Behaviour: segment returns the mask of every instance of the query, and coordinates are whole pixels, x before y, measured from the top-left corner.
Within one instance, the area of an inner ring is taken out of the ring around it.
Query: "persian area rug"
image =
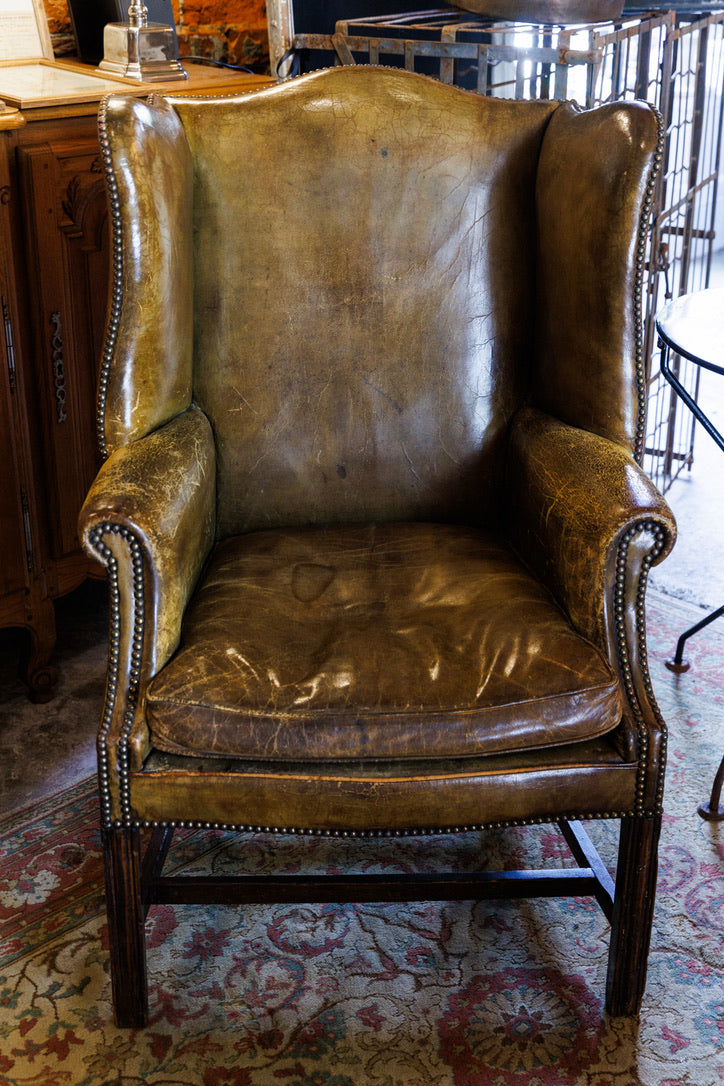
[[[603,1011],[608,926],[591,900],[302,907],[155,907],[147,920],[152,1018],[146,1030],[118,1031],[112,1022],[94,782],[89,781],[0,824],[0,1082],[9,1086],[275,1086],[711,1086],[724,1080],[724,829],[698,817],[724,747],[724,624],[690,641],[691,672],[677,678],[662,667],[679,634],[701,612],[651,593],[648,607],[651,667],[657,696],[671,731],[665,819],[648,985],[640,1020],[608,1019]],[[344,842],[282,838],[277,861],[285,871],[341,868],[355,857],[367,869],[429,869],[453,849],[460,864],[497,863],[523,867],[526,855],[559,866],[565,850],[555,828],[543,827],[487,836],[459,835],[444,846],[411,839],[367,843],[362,858]],[[240,860],[259,873],[272,867],[271,839],[218,837],[203,850],[189,832],[173,847],[176,866],[230,871]],[[610,863],[615,855],[615,826],[600,822],[588,828]]]

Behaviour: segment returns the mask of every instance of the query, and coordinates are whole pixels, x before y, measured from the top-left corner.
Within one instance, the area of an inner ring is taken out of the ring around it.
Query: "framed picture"
[[[0,0],[0,61],[42,58],[52,60],[54,55],[42,0]]]
[[[107,93],[132,87],[146,94],[151,88],[134,80],[114,76],[98,75],[78,63],[55,61],[42,0],[0,0],[0,100],[19,109],[62,104],[98,101]]]

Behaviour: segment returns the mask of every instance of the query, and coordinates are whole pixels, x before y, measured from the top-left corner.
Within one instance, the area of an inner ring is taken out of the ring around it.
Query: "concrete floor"
[[[23,631],[0,629],[0,816],[24,807],[90,776],[96,770],[95,739],[104,694],[107,651],[106,587],[104,583],[90,580],[75,592],[56,602],[56,614],[58,638],[54,662],[60,672],[55,697],[46,704],[32,704],[17,672]]]

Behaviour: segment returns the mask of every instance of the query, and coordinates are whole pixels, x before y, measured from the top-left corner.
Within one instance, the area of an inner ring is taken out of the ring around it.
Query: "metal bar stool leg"
[[[665,662],[667,668],[673,672],[678,673],[686,672],[690,667],[690,663],[683,659],[683,651],[685,642],[696,633],[724,614],[724,605],[698,623],[691,627],[682,634],[678,640],[674,658]]]
[[[672,356],[677,355],[690,361],[697,369],[697,375],[702,368],[724,376],[723,328],[724,290],[704,290],[683,296],[667,303],[657,315],[655,322],[661,350],[661,372],[719,448],[724,452],[724,436],[680,381],[677,367],[675,373],[670,364]],[[683,659],[684,645],[689,638],[724,614],[724,605],[686,631],[679,638],[674,659],[665,661],[667,668],[677,674],[687,671],[691,665]],[[724,783],[724,762],[723,758],[713,784],[710,801],[699,806],[698,811],[702,818],[712,821],[724,821],[724,813],[719,806],[721,790]],[[705,48],[703,37],[699,45]]]
[[[724,759],[723,757],[714,781],[710,799],[708,803],[702,803],[698,808],[698,812],[701,817],[708,821],[724,821],[724,810],[719,806],[721,792],[724,781]]]

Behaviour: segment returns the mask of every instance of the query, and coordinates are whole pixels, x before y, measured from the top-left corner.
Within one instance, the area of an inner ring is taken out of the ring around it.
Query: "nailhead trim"
[[[649,674],[646,645],[645,598],[650,567],[664,547],[666,537],[664,529],[654,521],[646,520],[630,526],[624,534],[620,543],[616,566],[616,581],[614,591],[614,614],[619,662],[623,676],[625,692],[638,728],[638,770],[636,787],[635,814],[660,813],[662,808],[666,745],[666,726],[657,705]],[[636,592],[635,610],[636,616],[636,641],[644,687],[653,712],[661,728],[664,743],[663,754],[657,780],[654,812],[646,812],[644,808],[644,797],[649,769],[649,745],[648,732],[635,686],[631,667],[625,619],[626,573],[629,547],[633,539],[642,532],[652,533],[654,540],[653,548],[644,556]]]
[[[106,460],[108,453],[105,430],[105,418],[110,368],[117,341],[122,307],[122,278],[123,264],[122,227],[118,186],[112,163],[107,118],[108,103],[111,96],[105,96],[99,106],[98,122],[99,142],[109,202],[111,229],[112,282],[110,292],[109,311],[100,366],[96,411],[96,428],[98,445],[102,458]]]
[[[89,536],[89,542],[107,569],[110,595],[109,650],[109,669],[105,705],[98,741],[99,786],[101,798],[101,815],[105,826],[115,824],[112,818],[110,768],[108,760],[107,739],[116,709],[120,682],[120,655],[121,609],[117,560],[103,538],[109,534],[118,536],[124,540],[130,551],[134,616],[130,671],[122,727],[117,746],[117,758],[121,809],[124,825],[132,824],[131,809],[129,759],[129,739],[137,706],[141,672],[144,630],[143,607],[143,554],[138,540],[130,530],[115,524],[105,523],[93,529]]]
[[[437,827],[372,830],[324,830],[312,828],[284,827],[226,823],[192,820],[114,820],[109,824],[114,828],[156,829],[161,828],[203,830],[214,830],[233,833],[278,834],[340,839],[380,839],[422,836],[437,836],[489,830],[553,824],[559,821],[608,821],[635,816],[635,811],[605,813],[586,813],[562,817],[553,814],[529,819],[500,821]]]
[[[644,333],[643,292],[645,273],[645,260],[650,234],[651,219],[664,151],[665,130],[662,115],[655,107],[650,106],[656,120],[657,128],[657,145],[654,153],[641,208],[634,268],[634,292],[633,297],[635,332],[635,351],[634,355],[637,389],[638,409],[634,450],[634,456],[638,464],[642,463],[645,450],[647,403],[648,399],[647,390],[646,361],[644,357]]]

